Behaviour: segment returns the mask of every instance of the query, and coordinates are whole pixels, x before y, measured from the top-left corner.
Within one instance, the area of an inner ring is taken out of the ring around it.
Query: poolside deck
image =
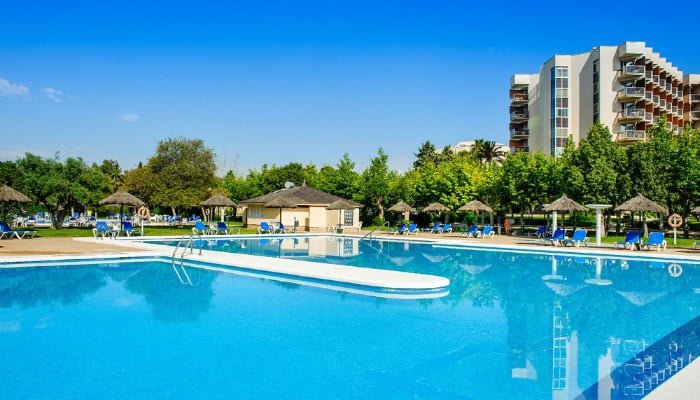
[[[20,256],[53,255],[88,254],[122,253],[127,252],[144,251],[140,249],[125,248],[124,246],[109,245],[110,240],[104,240],[104,243],[92,243],[76,241],[72,238],[35,238],[18,240],[19,239],[4,240],[0,241],[0,257],[5,256]]]
[[[72,238],[35,238],[18,240],[16,239],[0,241],[0,257],[4,255],[13,256],[48,255],[75,254],[114,253],[123,253],[129,251],[145,251],[135,245],[134,248],[125,248],[126,244],[122,241],[118,244],[111,244],[109,239],[98,242],[92,241],[77,241]],[[473,243],[491,243],[498,245],[518,246],[542,249],[554,249],[549,245],[545,245],[535,239],[521,236],[514,236],[496,235],[492,238],[480,239],[467,238],[459,233],[445,234],[434,234],[422,232],[408,236],[399,236],[383,233],[376,233],[374,237],[381,238],[408,239],[417,238],[421,239],[444,240]],[[649,254],[689,256],[700,257],[700,251],[686,248],[669,248],[660,252],[652,251],[630,251],[616,250],[622,254]],[[576,249],[584,251],[588,249],[594,251],[602,249],[611,250],[615,247],[609,244],[603,244],[600,248],[590,244],[587,248],[583,246]]]

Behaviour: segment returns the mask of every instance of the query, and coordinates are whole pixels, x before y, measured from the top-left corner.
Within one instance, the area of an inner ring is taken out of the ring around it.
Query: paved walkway
[[[76,241],[69,237],[67,238],[52,238],[14,239],[9,240],[5,239],[0,241],[0,258],[5,255],[10,256],[51,255],[110,253],[120,253],[138,251],[144,250],[127,248],[120,246],[109,245],[109,240],[105,240],[103,244],[88,243]]]

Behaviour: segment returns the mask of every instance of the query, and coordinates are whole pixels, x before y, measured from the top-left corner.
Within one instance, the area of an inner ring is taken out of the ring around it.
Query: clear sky
[[[700,13],[700,1],[682,1],[667,3],[635,1],[627,5],[613,2],[397,1],[285,1],[243,2],[71,1],[0,1],[0,159],[13,159],[27,151],[45,155],[81,156],[90,162],[112,157],[127,169],[151,155],[159,139],[174,136],[201,138],[216,151],[220,165],[244,172],[265,162],[281,164],[291,161],[335,164],[345,151],[363,168],[380,145],[388,152],[392,168],[407,170],[421,141],[430,140],[438,146],[481,137],[508,143],[508,78],[514,73],[533,73],[551,55],[582,52],[599,45],[616,45],[628,40],[645,41],[685,73],[700,73],[700,26],[694,21]]]

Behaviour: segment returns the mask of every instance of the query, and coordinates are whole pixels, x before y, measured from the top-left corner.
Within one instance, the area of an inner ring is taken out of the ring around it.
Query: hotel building
[[[543,64],[538,73],[512,75],[510,83],[510,146],[513,151],[541,151],[547,154],[560,155],[569,136],[577,143],[585,137],[594,122],[598,121],[610,128],[614,140],[628,144],[646,139],[646,128],[664,116],[673,132],[681,132],[684,126],[700,127],[700,75],[685,75],[668,61],[643,42],[626,42],[619,46],[601,46],[577,55],[555,55]]]

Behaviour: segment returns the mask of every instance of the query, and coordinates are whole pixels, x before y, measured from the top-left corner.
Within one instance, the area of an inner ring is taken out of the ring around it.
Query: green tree
[[[33,198],[44,206],[52,216],[54,228],[60,229],[64,219],[73,208],[84,208],[88,206],[96,206],[100,199],[106,196],[110,190],[109,181],[97,167],[89,168],[81,158],[67,158],[63,163],[57,157],[50,159],[28,153],[17,161],[18,173],[17,185],[24,193]]]
[[[475,158],[483,164],[489,164],[493,162],[501,163],[506,155],[505,149],[494,141],[482,139],[476,139],[471,150]]]
[[[162,192],[154,193],[152,200],[155,204],[170,207],[174,215],[181,208],[194,206],[209,196],[218,185],[215,174],[216,168],[213,151],[205,145],[203,141],[198,139],[176,138],[168,138],[159,142],[155,154],[148,161],[146,165],[153,177],[162,184]]]
[[[389,179],[388,156],[381,147],[377,152],[377,156],[371,159],[370,164],[365,170],[362,175],[362,197],[364,204],[376,210],[377,216],[382,219],[384,219],[385,202],[389,193]]]
[[[418,168],[424,165],[431,164],[436,164],[439,157],[435,147],[430,141],[424,141],[420,146],[417,153],[413,153],[416,158],[413,164],[413,168]]]

